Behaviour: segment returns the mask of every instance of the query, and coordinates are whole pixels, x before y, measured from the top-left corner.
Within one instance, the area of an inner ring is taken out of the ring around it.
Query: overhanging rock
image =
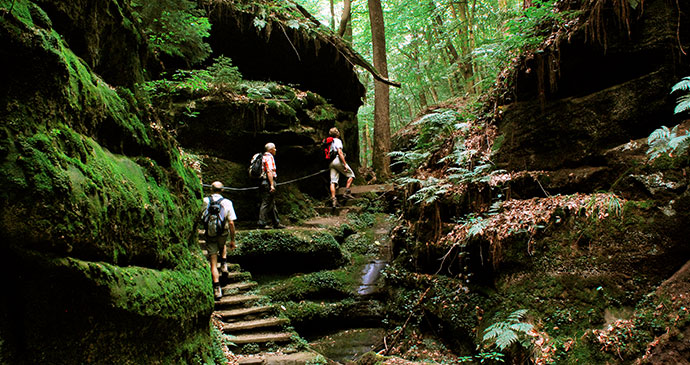
[[[241,5],[234,2],[220,2],[216,1],[209,13],[209,19],[212,24],[211,34],[209,41],[215,56],[223,55],[231,58],[245,78],[249,79],[279,81],[283,83],[299,85],[301,88],[313,91],[323,96],[340,109],[348,111],[356,111],[362,103],[361,99],[366,91],[358,79],[352,60],[353,51],[330,35],[316,28],[315,24],[296,14],[290,15],[287,6],[284,13],[278,14],[268,11],[259,4]],[[294,19],[285,19],[291,15]]]

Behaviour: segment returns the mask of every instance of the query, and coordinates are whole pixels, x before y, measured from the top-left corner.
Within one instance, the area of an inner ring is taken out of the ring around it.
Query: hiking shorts
[[[330,182],[334,184],[338,185],[339,179],[339,173],[349,178],[354,178],[355,174],[348,164],[347,168],[340,162],[339,158],[337,158],[331,162],[330,166]]]
[[[202,249],[206,251],[206,256],[214,255],[218,255],[221,251],[226,242],[228,234],[214,237],[209,237],[205,236],[205,243],[201,245]]]

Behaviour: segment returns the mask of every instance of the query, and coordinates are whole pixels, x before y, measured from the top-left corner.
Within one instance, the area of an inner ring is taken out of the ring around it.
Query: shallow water
[[[376,280],[380,277],[381,271],[386,265],[386,261],[382,260],[375,260],[367,264],[366,264],[362,272],[362,282],[357,290],[358,295],[368,295],[373,293],[376,289]]]

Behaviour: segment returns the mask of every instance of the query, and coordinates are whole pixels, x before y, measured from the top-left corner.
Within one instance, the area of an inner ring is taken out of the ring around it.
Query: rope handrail
[[[325,169],[321,170],[306,176],[294,179],[284,182],[280,182],[276,184],[277,186],[291,183],[309,178],[315,176],[324,172],[329,171],[329,169]],[[220,190],[238,191],[242,191],[253,190],[260,188],[257,186],[253,186],[255,187],[236,188],[232,187],[224,187]],[[212,186],[208,184],[202,184],[202,187],[209,188]]]

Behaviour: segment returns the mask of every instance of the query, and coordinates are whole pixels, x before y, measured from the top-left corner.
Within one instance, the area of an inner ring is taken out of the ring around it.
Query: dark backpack
[[[261,178],[263,170],[263,165],[262,167],[263,159],[263,155],[262,153],[258,153],[254,155],[253,156],[250,162],[250,165],[248,170],[250,178],[257,179]]]
[[[222,207],[221,202],[224,198],[222,197],[214,202],[212,196],[209,196],[209,203],[202,217],[206,236],[211,237],[215,237],[223,234],[225,229],[225,217],[226,213]]]
[[[331,150],[331,146],[333,142],[334,138],[332,137],[328,137],[324,139],[323,139],[321,143],[321,147],[324,151],[324,156],[326,161],[330,162],[334,160],[337,155],[337,151],[335,150]]]

